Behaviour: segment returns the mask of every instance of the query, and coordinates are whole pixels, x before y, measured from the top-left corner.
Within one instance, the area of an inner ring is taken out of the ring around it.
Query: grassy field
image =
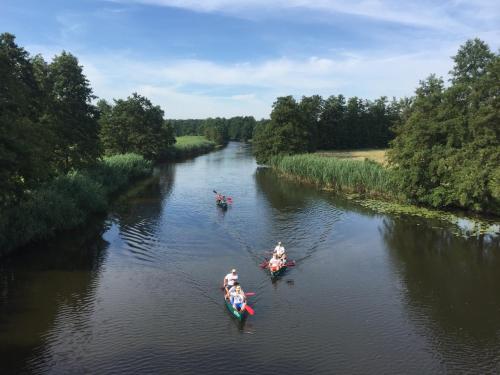
[[[386,154],[387,149],[364,149],[360,150],[353,150],[331,151],[319,151],[315,153],[322,156],[330,157],[334,157],[342,159],[347,159],[362,160],[367,159],[372,160],[382,165],[386,165],[387,161]]]
[[[201,145],[207,145],[212,144],[214,143],[208,140],[203,136],[179,136],[181,137],[176,137],[176,140],[175,147],[181,149],[195,147],[197,147]]]

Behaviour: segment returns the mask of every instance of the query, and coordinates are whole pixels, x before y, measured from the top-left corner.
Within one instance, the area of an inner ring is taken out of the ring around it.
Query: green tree
[[[132,152],[142,155],[147,159],[154,160],[162,158],[169,146],[175,143],[174,131],[172,126],[168,123],[164,122],[163,118],[164,112],[159,106],[154,106],[150,100],[134,92],[132,95],[125,100],[115,100],[115,104],[110,108],[104,103],[100,102],[101,114],[100,122],[101,126],[101,131],[100,135],[106,154],[110,155],[115,154],[120,154]]]
[[[319,132],[320,128],[320,121],[322,110],[323,112],[324,101],[320,95],[314,95],[309,97],[303,96],[299,104],[300,111],[302,124],[307,128],[308,135],[307,146],[307,151],[312,152],[316,150],[318,146],[320,136]]]
[[[272,155],[301,153],[309,151],[310,146],[311,135],[309,125],[303,121],[304,117],[299,104],[292,96],[287,96],[278,98],[273,105],[270,122],[256,129],[254,143],[254,152],[258,162],[267,162]]]
[[[53,134],[53,163],[59,171],[64,173],[72,169],[77,169],[95,163],[100,154],[98,133],[97,110],[90,102],[94,97],[90,86],[76,57],[69,53],[64,52],[54,58],[47,68],[47,76],[43,91],[48,97],[48,104],[43,122],[49,126]]]
[[[0,34],[0,181],[0,209],[19,200],[27,189],[31,188],[48,178],[51,174],[48,158],[50,150],[45,129],[40,126],[39,120],[42,109],[40,104],[42,96],[28,52],[16,44],[14,35],[8,33]]]
[[[337,96],[331,96],[325,100],[319,123],[319,131],[318,148],[323,149],[341,148],[341,142],[339,138],[339,130],[343,125],[345,121],[346,102],[344,95],[339,95]]]
[[[457,207],[484,212],[500,213],[499,177],[500,153],[500,84],[500,64],[498,55],[493,55],[485,44],[477,39],[463,45],[454,58],[455,64],[452,74],[451,86],[445,90],[442,80],[432,77],[418,87],[416,97],[409,110],[405,110],[406,121],[400,123],[395,127],[396,137],[392,143],[393,148],[389,151],[389,159],[396,176],[396,182],[407,197],[414,201],[436,207]]]

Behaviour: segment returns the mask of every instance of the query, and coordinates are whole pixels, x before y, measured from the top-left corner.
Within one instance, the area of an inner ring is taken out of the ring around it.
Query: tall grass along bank
[[[0,256],[8,254],[17,248],[30,242],[50,237],[59,231],[76,227],[86,221],[91,214],[102,212],[106,210],[112,194],[126,187],[131,181],[149,175],[152,170],[152,163],[137,154],[125,154],[107,157],[93,167],[87,170],[70,172],[66,175],[60,176],[32,191],[17,205],[3,210],[0,220]]]
[[[176,138],[176,143],[170,148],[169,153],[169,158],[176,159],[180,159],[200,155],[214,150],[216,146],[215,142],[211,141],[207,139],[203,136],[181,136]]]
[[[375,162],[367,160],[363,161],[355,160],[342,159],[311,154],[299,154],[301,155],[280,156],[272,157],[269,164],[274,168],[285,174],[290,175],[305,181],[313,183],[327,189],[343,192],[364,194],[374,196],[378,196],[391,197],[395,196],[390,170],[387,169]]]

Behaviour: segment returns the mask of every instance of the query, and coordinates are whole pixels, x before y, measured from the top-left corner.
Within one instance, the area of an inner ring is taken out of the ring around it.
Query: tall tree
[[[303,121],[304,117],[299,104],[292,96],[278,97],[273,106],[270,122],[256,130],[254,142],[254,152],[257,158],[258,162],[266,162],[272,155],[285,154],[291,154],[307,152],[310,146],[311,135],[309,125]]]
[[[15,37],[11,34],[5,33],[0,35],[0,174],[0,208],[10,203],[16,202],[23,194],[25,190],[31,188],[51,175],[47,156],[50,151],[46,141],[46,133],[39,123],[42,108],[40,104],[42,96],[28,53],[15,43]]]
[[[161,158],[168,147],[175,143],[175,139],[172,126],[163,120],[164,111],[158,106],[154,106],[150,100],[134,92],[132,95],[125,100],[115,100],[115,104],[110,110],[106,104],[101,102],[100,106],[102,113],[100,121],[101,127],[101,137],[106,154],[112,154],[133,152],[140,154],[149,159],[153,160]]]
[[[309,97],[303,96],[299,104],[299,107],[301,115],[301,120],[304,125],[307,129],[308,134],[307,151],[310,152],[315,151],[317,147],[320,135],[319,132],[319,124],[322,110],[323,108],[324,102],[320,95],[314,95]]]
[[[62,52],[62,54],[55,57],[48,67],[47,81],[44,92],[48,95],[49,101],[45,122],[50,126],[55,137],[53,154],[56,167],[60,172],[66,172],[74,168],[79,168],[94,163],[100,154],[98,133],[97,110],[90,102],[94,98],[89,82],[83,73],[82,67],[78,63],[77,58],[70,53]]]
[[[498,187],[500,175],[500,126],[500,69],[499,56],[491,53],[487,45],[477,39],[465,42],[454,58],[455,65],[452,71],[451,86],[445,90],[443,82],[432,77],[417,89],[417,95],[410,109],[408,119],[396,127],[396,136],[389,154],[390,163],[397,173],[396,181],[403,192],[414,201],[437,207],[459,207],[478,211],[500,213],[500,192]]]
[[[341,142],[339,138],[339,129],[343,126],[345,119],[346,103],[345,98],[342,94],[337,96],[331,95],[324,103],[323,110],[320,117],[319,126],[319,131],[320,135],[318,141],[318,148],[323,149],[341,148]]]

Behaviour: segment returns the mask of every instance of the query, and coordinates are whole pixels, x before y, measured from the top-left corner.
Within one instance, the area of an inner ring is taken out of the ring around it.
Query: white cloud
[[[202,60],[157,61],[153,62],[137,60],[115,53],[108,56],[81,56],[80,61],[96,95],[106,99],[123,98],[136,91],[148,97],[156,104],[162,106],[169,118],[196,118],[221,116],[252,115],[258,118],[269,116],[272,104],[277,96],[288,95],[296,96],[318,94],[325,96],[342,93],[347,96],[358,96],[372,99],[383,95],[400,97],[406,95],[412,95],[419,81],[432,73],[445,76],[453,64],[449,57],[456,51],[456,45],[420,54],[367,56],[347,52],[340,58],[313,57],[302,59],[280,58],[257,63],[246,62],[231,64],[225,64]]]
[[[134,3],[181,8],[199,12],[218,12],[237,15],[243,17],[257,13],[263,15],[273,11],[294,10],[309,10],[315,12],[321,12],[351,15],[385,22],[389,22],[433,29],[460,30],[465,31],[478,22],[482,22],[485,18],[497,24],[500,13],[500,3],[495,0],[463,0],[443,1],[421,0],[349,0],[256,0],[112,0],[121,3]]]

